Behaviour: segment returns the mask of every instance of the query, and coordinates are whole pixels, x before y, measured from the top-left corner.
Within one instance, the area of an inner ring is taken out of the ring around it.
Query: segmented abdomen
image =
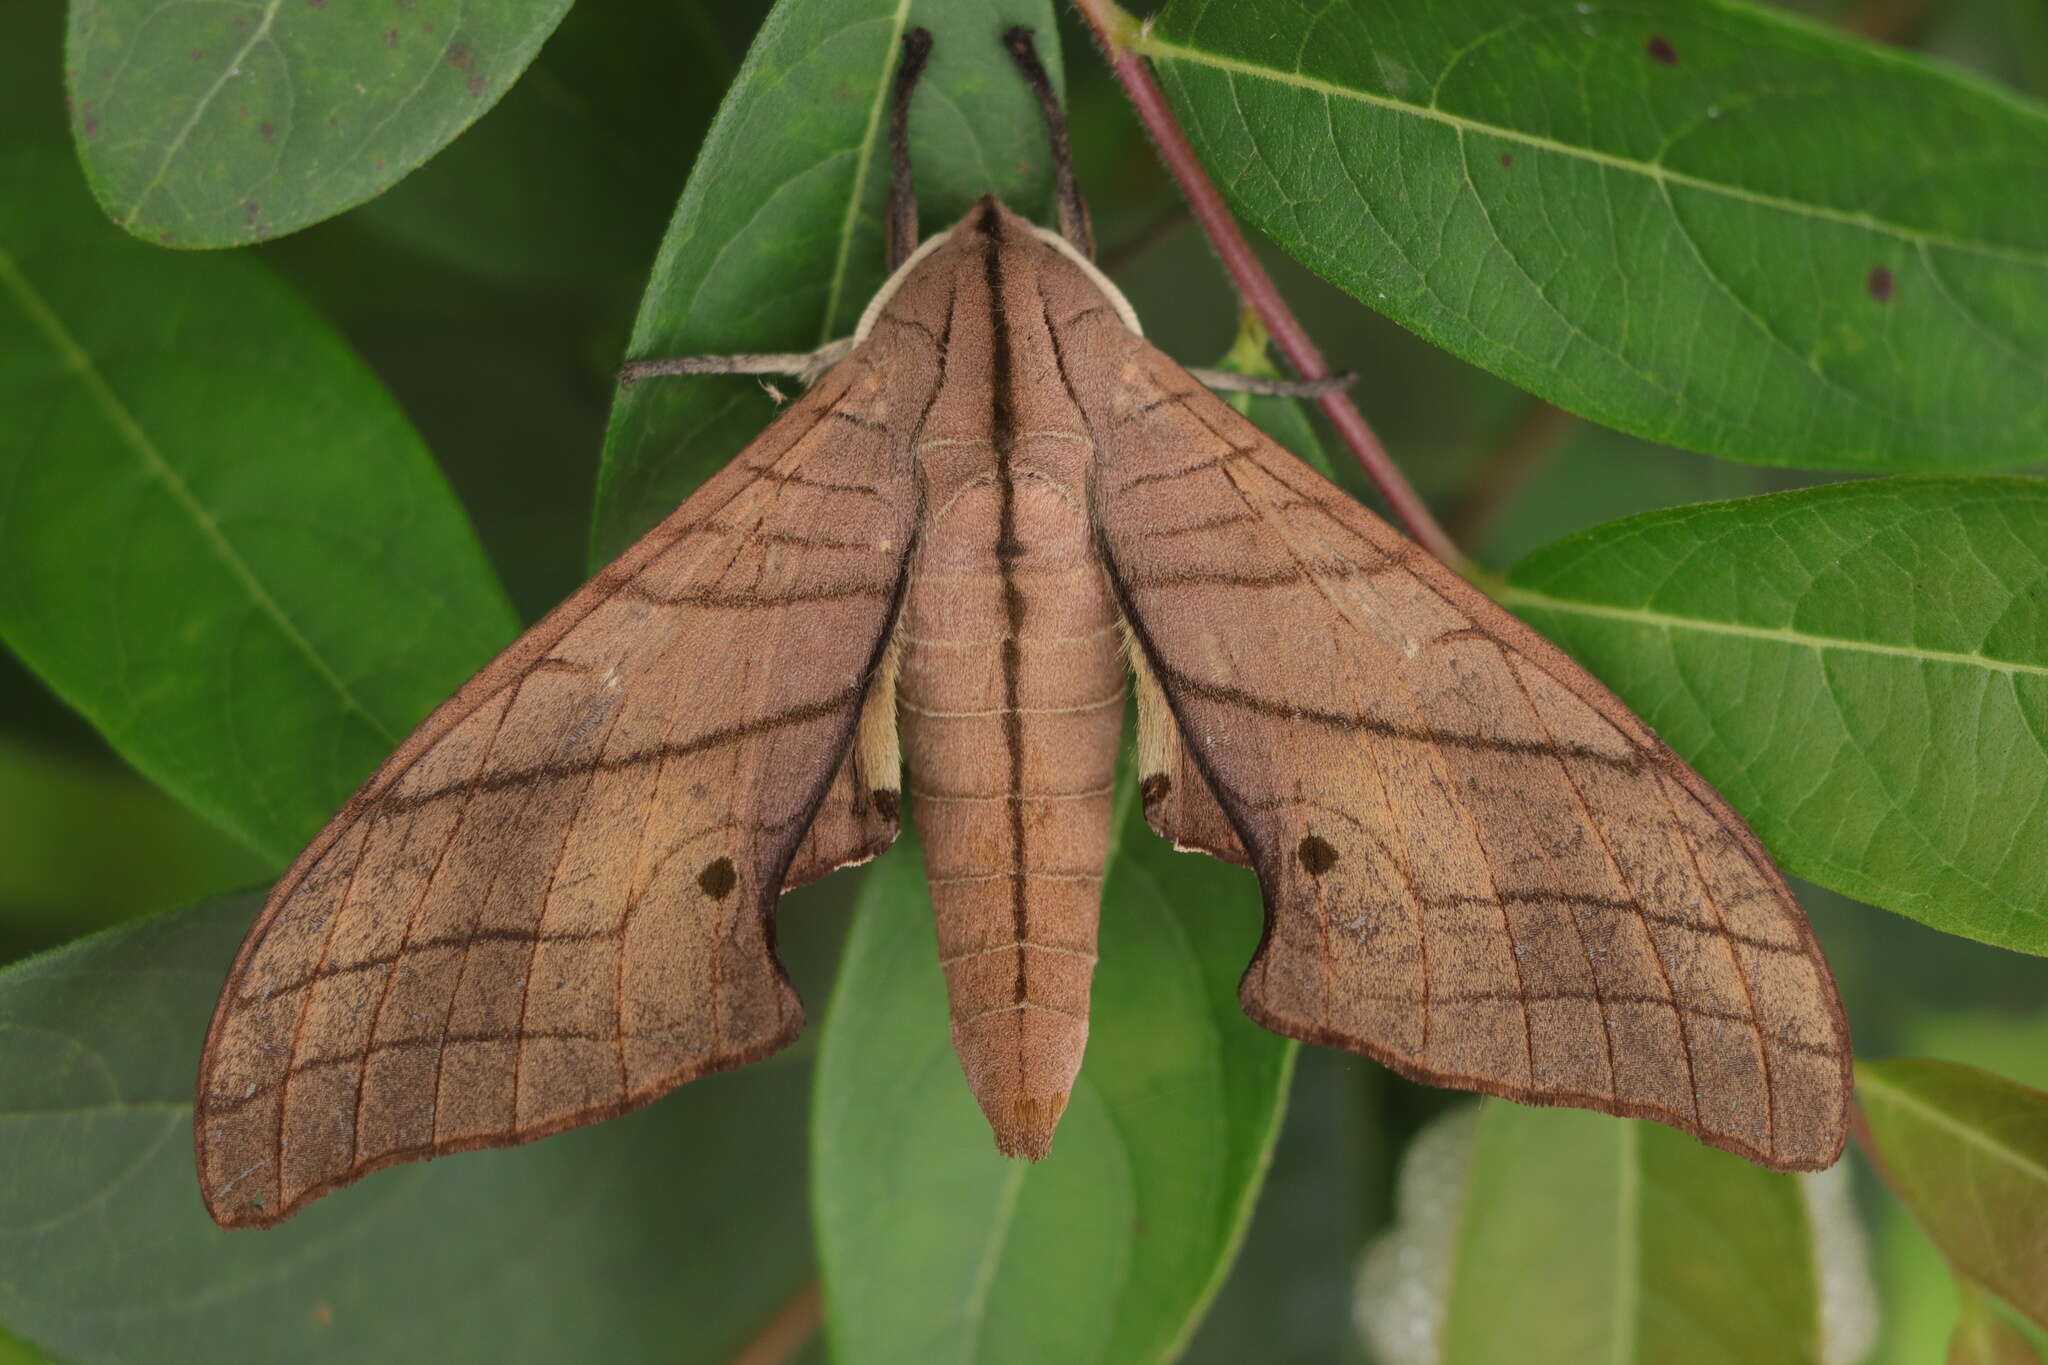
[[[1049,477],[997,477],[965,487],[930,519],[912,576],[901,628],[900,717],[917,824],[922,837],[951,1005],[955,1046],[1004,1152],[1042,1157],[1082,1059],[1123,704],[1124,676],[1118,619],[1079,499]]]

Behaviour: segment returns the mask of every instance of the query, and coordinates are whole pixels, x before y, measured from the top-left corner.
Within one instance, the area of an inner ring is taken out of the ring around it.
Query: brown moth
[[[529,1140],[626,1112],[693,1078],[765,1057],[797,1036],[803,1013],[774,953],[772,915],[782,890],[880,853],[896,835],[905,763],[924,846],[958,1056],[1004,1153],[1043,1158],[1082,1061],[1126,677],[1136,679],[1142,797],[1151,826],[1176,844],[1255,868],[1266,900],[1266,933],[1240,987],[1248,1015],[1277,1033],[1361,1052],[1426,1082],[1658,1120],[1778,1170],[1828,1166],[1844,1143],[1850,1048],[1831,976],[1802,914],[1744,822],[1610,693],[1558,650],[1286,452],[1147,340],[1125,299],[1092,264],[1057,105],[1023,33],[1008,39],[1047,108],[1060,173],[1062,234],[1035,227],[990,197],[918,250],[902,121],[928,41],[912,35],[897,85],[891,276],[831,365],[738,458],[439,707],[362,787],[280,880],[233,966],[206,1039],[194,1117],[199,1175],[210,1211],[225,1226],[274,1224],[320,1194],[391,1163]],[[648,369],[785,369],[790,357],[755,357]]]

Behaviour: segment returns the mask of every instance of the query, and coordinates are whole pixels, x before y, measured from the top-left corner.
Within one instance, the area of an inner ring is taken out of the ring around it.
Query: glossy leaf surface
[[[301,228],[379,194],[440,149],[501,97],[566,11],[570,0],[501,0],[475,8],[454,0],[414,0],[392,5],[285,0],[246,4],[214,0],[167,6],[144,0],[77,0],[71,5],[66,57],[74,137],[86,174],[108,216],[136,237],[170,247],[240,246]]]
[[[2048,954],[2048,615],[2040,585],[2048,579],[2048,482],[2023,479],[1901,479],[1856,482],[1641,514],[1539,549],[1512,569],[1503,601],[1589,666],[1732,802],[1788,871],[1939,928],[2019,950]]]
[[[1198,150],[1236,209],[1318,273],[1429,339],[1572,411],[1656,440],[1764,463],[1893,471],[1981,469],[2032,463],[2048,444],[2048,407],[2038,401],[2048,366],[2048,112],[1936,65],[1728,0],[1639,0],[1623,5],[1566,0],[1345,0],[1307,10],[1292,0],[1174,0],[1135,47],[1152,58]]]

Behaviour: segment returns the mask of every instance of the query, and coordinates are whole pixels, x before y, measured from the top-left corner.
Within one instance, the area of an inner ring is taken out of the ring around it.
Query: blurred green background
[[[534,619],[581,582],[594,473],[618,364],[651,257],[718,98],[767,6],[758,0],[609,0],[577,7],[508,97],[442,155],[367,207],[255,250],[341,330],[393,393],[448,473],[524,619]],[[1333,364],[1358,371],[1357,403],[1466,548],[1491,569],[1567,533],[1640,510],[1801,486],[1813,478],[1654,446],[1568,418],[1384,321],[1271,251],[1274,276]],[[111,924],[258,883],[264,862],[135,776],[13,657],[0,653],[0,960],[14,960]],[[1422,1122],[1466,1097],[1412,1086],[1357,1058],[1304,1048],[1291,1109],[1243,1255],[1186,1358],[1199,1362],[1366,1360],[1349,1322],[1352,1272],[1361,1247],[1387,1221],[1395,1158]],[[2048,1019],[2039,960],[1952,937],[1811,887],[1799,888],[1838,977],[1863,1056],[1910,1052],[1971,1062],[2048,1087]],[[1078,173],[1092,204],[1104,262],[1158,341],[1187,364],[1214,363],[1237,330],[1233,293],[1082,32],[1064,33]],[[2035,0],[1897,0],[1853,6],[1801,5],[1813,17],[1859,25],[2037,96],[2048,95],[2048,7]],[[1910,1223],[1858,1168],[1883,1298],[1882,1362],[1938,1360],[1954,1310],[1948,1274]],[[0,43],[54,64],[61,18],[55,7],[12,0],[0,9]],[[844,874],[807,896],[806,921],[837,924],[856,882]],[[810,999],[821,1000],[827,966],[809,966]]]

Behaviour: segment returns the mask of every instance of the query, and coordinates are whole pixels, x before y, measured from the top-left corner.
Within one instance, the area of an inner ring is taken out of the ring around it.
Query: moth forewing
[[[1083,252],[989,199],[908,255],[863,315],[854,338],[811,355],[637,362],[629,374],[799,370],[815,383],[722,472],[437,708],[350,800],[279,881],[229,973],[203,1051],[193,1126],[203,1193],[223,1225],[263,1225],[384,1164],[536,1138],[627,1111],[694,1077],[764,1057],[796,1036],[802,1011],[773,952],[771,914],[783,888],[872,856],[893,839],[906,789],[921,827],[957,1052],[1002,1151],[1044,1157],[1082,1062],[1127,667],[1137,676],[1141,788],[1149,822],[1178,845],[1254,866],[1266,897],[1267,931],[1240,991],[1251,1018],[1275,1031],[1368,1054],[1426,1082],[1654,1118],[1777,1169],[1811,1169],[1836,1159],[1847,1127],[1849,1041],[1830,975],[1806,922],[1748,827],[1612,695],[1558,651],[1292,457],[1142,338],[1135,312]],[[917,31],[892,112],[892,253],[915,233],[903,123],[928,40]],[[1057,104],[1021,30],[1007,36],[1064,146]],[[1063,166],[1060,219],[1083,241],[1087,214]]]
[[[1371,1055],[1416,1078],[1541,1103],[1567,1103],[1663,1121],[1776,1169],[1815,1169],[1836,1160],[1845,1137],[1851,1053],[1834,983],[1803,915],[1747,826],[1605,688],[1540,637],[1279,447],[1144,341],[1084,310],[1062,349],[1096,362],[1067,370],[1098,451],[1093,506],[1107,570],[1141,658],[1141,706],[1156,687],[1174,722],[1150,719],[1154,824],[1181,843],[1200,844],[1201,806],[1186,803],[1188,784],[1205,782],[1260,875],[1267,902],[1267,936],[1241,987],[1245,1009],[1266,1028]]]
[[[626,1111],[693,1077],[765,1056],[796,1035],[802,1013],[771,949],[769,916],[784,881],[870,856],[895,834],[894,779],[882,726],[854,753],[864,701],[883,666],[904,596],[918,504],[907,435],[940,381],[932,352],[878,335],[837,366],[722,472],[440,706],[358,792],[278,883],[230,972],[202,1056],[194,1130],[202,1186],[215,1219],[229,1225],[273,1223],[317,1195],[391,1162],[523,1141]]]

